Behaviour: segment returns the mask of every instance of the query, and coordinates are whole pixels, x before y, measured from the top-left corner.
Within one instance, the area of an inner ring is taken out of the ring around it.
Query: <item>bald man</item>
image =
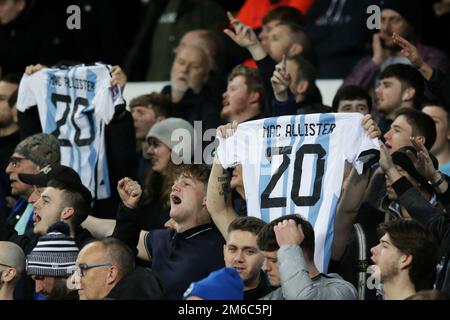
[[[25,256],[23,250],[16,244],[12,242],[4,241],[0,241],[0,300],[13,300],[13,295],[16,285],[18,281],[22,275],[25,267]]]

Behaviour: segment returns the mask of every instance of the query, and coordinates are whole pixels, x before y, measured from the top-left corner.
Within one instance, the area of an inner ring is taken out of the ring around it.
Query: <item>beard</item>
[[[12,116],[10,117],[0,117],[0,129],[6,128],[10,127],[13,123],[13,119]]]
[[[62,300],[67,294],[66,283],[66,279],[62,278],[57,278],[54,284],[53,290],[48,294],[47,299],[50,300]]]
[[[392,261],[389,265],[387,265],[384,271],[381,271],[380,275],[380,279],[382,283],[384,283],[388,282],[392,279],[396,277],[399,273],[399,271],[396,265],[396,262]]]

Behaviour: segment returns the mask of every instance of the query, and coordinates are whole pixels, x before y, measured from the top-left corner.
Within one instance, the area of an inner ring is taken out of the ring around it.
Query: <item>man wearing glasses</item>
[[[0,241],[0,300],[14,300],[14,292],[17,283],[19,279],[20,279],[25,268],[25,257],[23,252],[21,248],[16,244],[12,242],[4,241]]]
[[[139,300],[162,299],[163,290],[161,282],[150,269],[139,267],[135,268],[135,258],[132,250],[119,240],[114,238],[104,238],[106,239],[92,242],[84,247],[79,253],[72,276],[67,283],[68,287],[78,290],[80,300],[98,300],[102,299],[127,300]]]
[[[33,206],[26,201],[33,191],[33,186],[23,183],[18,176],[20,173],[31,174],[38,174],[40,169],[48,165],[55,165],[60,163],[60,149],[58,140],[54,136],[47,134],[39,133],[25,139],[17,145],[12,155],[6,168],[6,173],[9,177],[12,195],[19,198],[8,217],[8,223],[14,227],[18,235],[31,235],[33,224]]]

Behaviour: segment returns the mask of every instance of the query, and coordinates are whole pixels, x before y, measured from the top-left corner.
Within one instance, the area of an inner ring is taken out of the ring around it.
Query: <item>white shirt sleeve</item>
[[[36,77],[36,74],[30,75],[28,75],[24,74],[20,82],[18,92],[17,105],[16,107],[18,111],[23,112],[25,111],[32,106],[37,105],[37,101],[35,96],[33,92],[30,87],[30,83],[32,79]]]
[[[98,67],[99,77],[103,80],[97,83],[96,94],[92,102],[95,112],[96,116],[103,120],[106,124],[110,122],[114,115],[115,111],[115,107],[121,104],[125,103],[122,97],[119,86],[111,86],[110,81],[111,77],[107,68],[103,66],[99,68]]]
[[[353,117],[352,121],[347,121],[346,137],[351,138],[354,143],[345,143],[345,156],[347,161],[352,164],[359,174],[362,174],[365,164],[371,164],[379,158],[379,143],[377,138],[370,139],[367,132],[362,125],[362,115],[360,116]]]

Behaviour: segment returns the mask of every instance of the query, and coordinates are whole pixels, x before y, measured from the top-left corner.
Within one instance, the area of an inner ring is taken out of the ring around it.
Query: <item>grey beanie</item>
[[[55,223],[49,227],[47,234],[41,237],[33,250],[27,255],[26,262],[26,269],[27,275],[32,275],[67,278],[71,275],[69,270],[75,266],[79,250],[74,240],[68,236],[69,232],[69,226],[65,223],[60,221]]]
[[[26,138],[21,141],[16,147],[14,152],[20,153],[25,157],[33,162],[42,168],[48,165],[54,166],[60,163],[60,146],[59,142],[56,137],[52,135],[43,133],[39,133]]]
[[[168,118],[153,125],[146,137],[147,141],[151,138],[155,138],[159,140],[181,157],[183,156],[180,149],[190,147],[191,153],[195,152],[194,151],[194,129],[190,123],[183,119],[179,118]],[[177,146],[176,150],[173,149]]]

